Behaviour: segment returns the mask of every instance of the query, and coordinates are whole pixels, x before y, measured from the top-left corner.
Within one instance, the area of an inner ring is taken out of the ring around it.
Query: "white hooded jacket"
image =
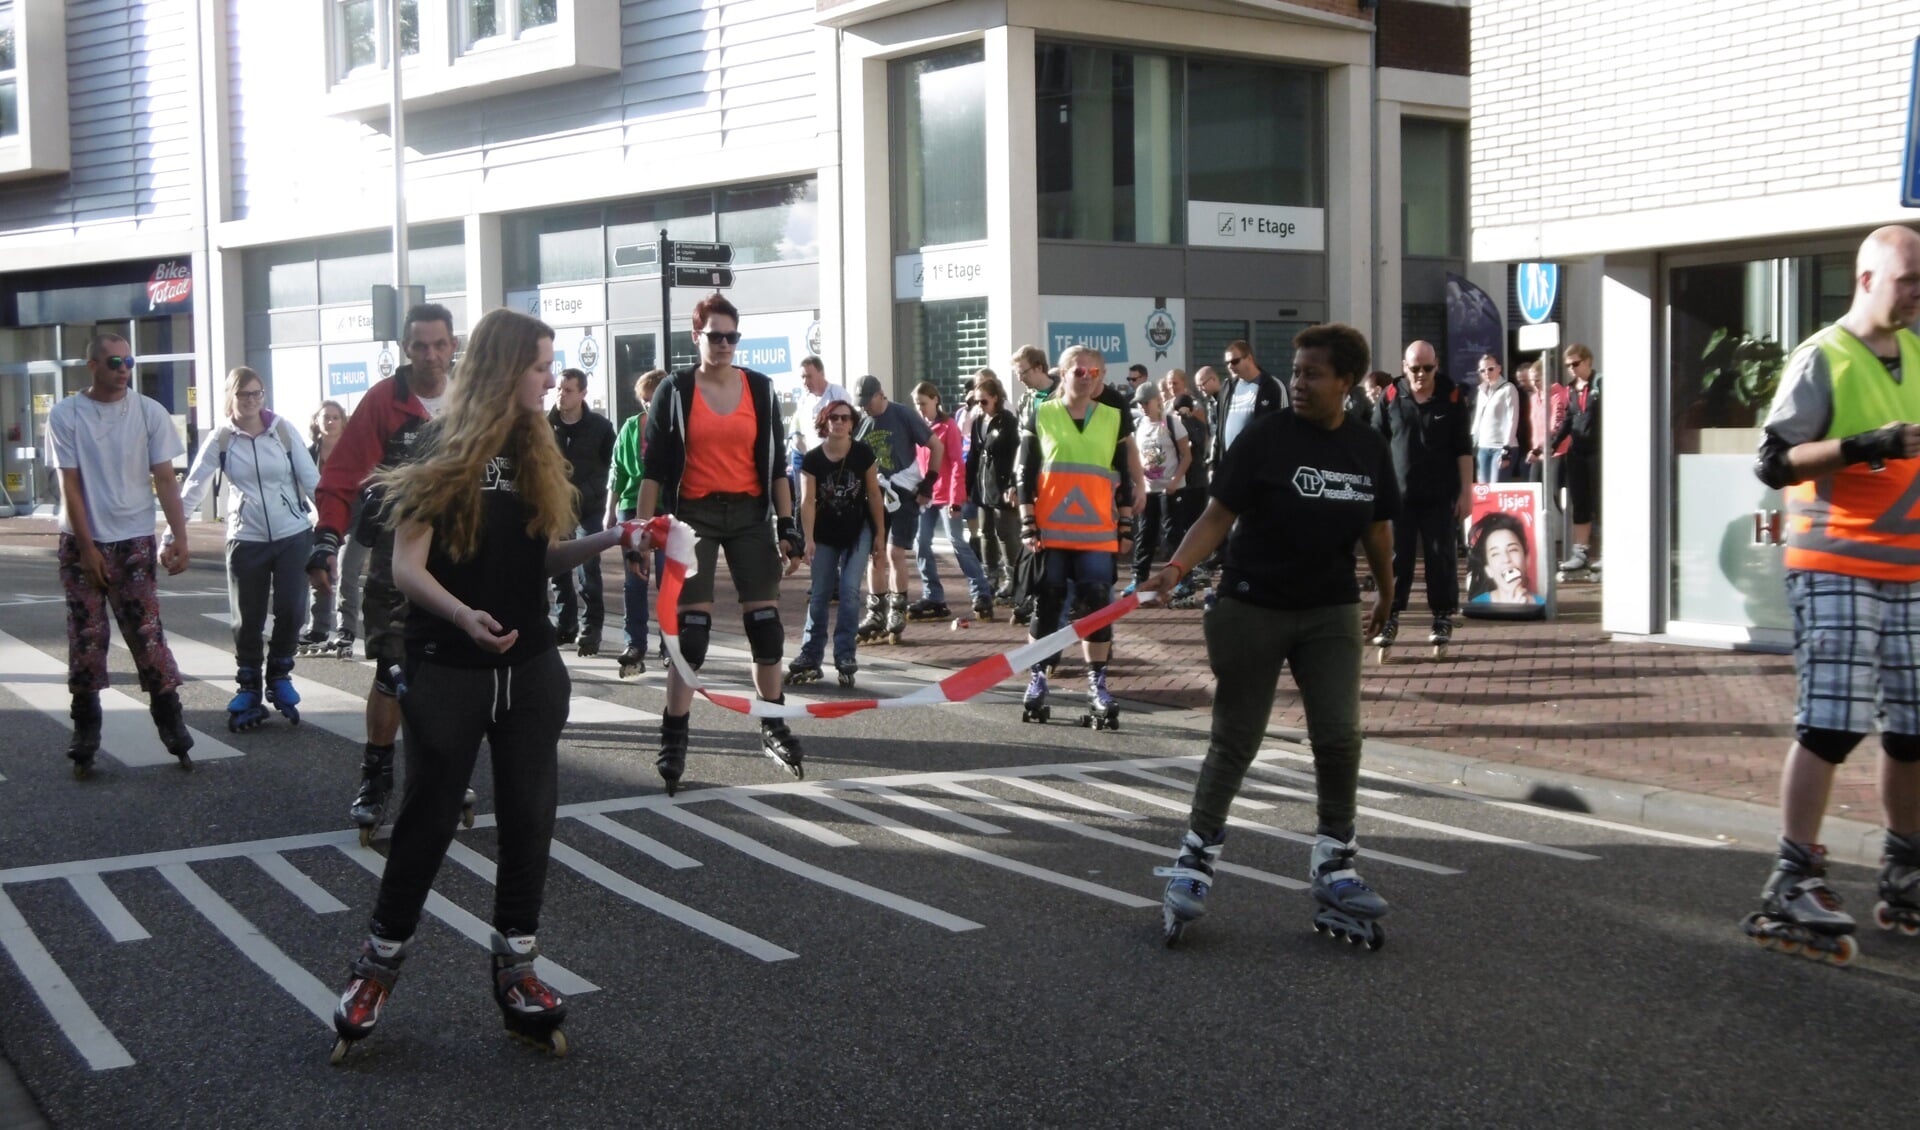
[[[228,492],[227,539],[248,542],[274,542],[312,529],[313,520],[310,502],[320,477],[311,457],[291,422],[263,409],[262,418],[267,427],[257,437],[238,431],[230,421],[223,421],[201,446],[182,488],[183,510],[190,515],[200,504],[215,475],[224,469]]]

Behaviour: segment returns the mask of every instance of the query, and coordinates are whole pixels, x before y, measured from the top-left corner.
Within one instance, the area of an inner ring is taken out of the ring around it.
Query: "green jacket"
[[[642,447],[645,419],[644,409],[623,421],[616,437],[609,484],[609,488],[619,510],[632,510],[637,508],[637,499],[644,470]]]

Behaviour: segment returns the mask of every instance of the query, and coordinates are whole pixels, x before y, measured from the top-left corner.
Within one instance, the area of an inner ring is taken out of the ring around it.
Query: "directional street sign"
[[[692,287],[722,289],[730,287],[733,281],[732,270],[722,267],[690,266],[681,265],[673,267],[672,276],[672,285],[678,287]]]
[[[679,264],[726,265],[732,262],[734,248],[728,243],[681,241],[673,241],[673,263]]]

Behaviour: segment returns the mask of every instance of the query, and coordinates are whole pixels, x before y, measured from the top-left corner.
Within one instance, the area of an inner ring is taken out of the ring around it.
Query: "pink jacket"
[[[928,426],[943,444],[943,465],[936,477],[928,470],[931,448],[920,448],[917,453],[917,460],[924,479],[932,479],[931,504],[938,506],[948,506],[961,504],[967,501],[965,468],[961,433],[953,417],[949,416]]]

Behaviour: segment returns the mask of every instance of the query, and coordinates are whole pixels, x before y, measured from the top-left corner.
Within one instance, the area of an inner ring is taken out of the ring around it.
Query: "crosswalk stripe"
[[[149,939],[151,935],[111,891],[98,873],[69,876],[67,881],[70,886],[107,931],[110,938],[116,943]]]
[[[15,904],[0,887],[0,945],[62,1033],[86,1061],[90,1070],[101,1071],[132,1066],[135,1060],[104,1025],[28,925]]]
[[[730,790],[723,798],[727,803],[786,829],[831,847],[855,847],[860,842],[807,819],[791,815],[737,791]]]
[[[916,796],[880,784],[868,782],[855,787],[876,798],[934,816],[976,833],[988,835],[1008,835],[1008,829],[959,813]]]
[[[1190,783],[1135,767],[1116,766],[1114,771],[1129,776],[1160,785],[1178,792],[1192,793],[1194,786]],[[1252,811],[1264,811],[1276,809],[1274,804],[1240,795],[1234,798],[1234,805]],[[1296,795],[1310,799],[1308,795],[1294,790]]]
[[[0,685],[71,732],[72,724],[67,708],[69,696],[64,693],[68,666],[5,632],[0,632],[0,670],[11,676]],[[110,686],[99,695],[103,718],[100,752],[132,768],[179,764],[160,741],[146,703]],[[241,756],[242,752],[196,729],[188,727],[196,742],[191,755],[196,762]],[[124,647],[116,634],[115,642]]]
[[[1117,819],[1134,820],[1145,820],[1145,815],[1131,812],[1021,777],[1007,776],[992,778],[1000,783],[1016,787],[1083,810]]]
[[[315,913],[333,913],[348,910],[347,906],[281,855],[274,852],[254,852],[247,857]]]
[[[608,890],[765,962],[797,959],[798,954],[663,895],[629,879],[556,839],[551,845],[552,859]]]
[[[302,698],[298,708],[301,723],[328,732],[358,746],[366,741],[365,718],[366,697],[340,690],[317,680],[302,680],[295,683]],[[231,652],[179,635],[170,636],[170,644],[182,674],[212,684],[232,684],[236,662]],[[277,714],[272,714],[263,729],[286,724]]]
[[[673,869],[689,869],[701,866],[701,862],[653,838],[599,814],[587,814],[577,818],[581,823],[623,843]]]
[[[331,1030],[335,996],[323,983],[291,959],[185,864],[165,864],[156,869],[208,921],[226,937],[229,942]]]

